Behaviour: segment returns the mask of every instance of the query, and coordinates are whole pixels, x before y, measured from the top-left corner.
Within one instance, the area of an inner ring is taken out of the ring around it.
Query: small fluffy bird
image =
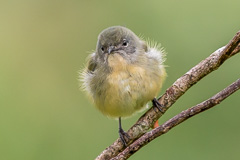
[[[157,45],[152,46],[141,39],[130,30],[128,28],[120,26],[113,26],[104,30],[99,34],[96,49],[96,51],[89,56],[88,62],[86,68],[81,73],[80,78],[84,89],[92,100],[98,110],[108,117],[119,119],[119,135],[124,145],[127,146],[124,136],[127,136],[121,125],[121,117],[129,117],[138,111],[146,107],[148,102],[152,101],[153,105],[161,111],[161,106],[155,98],[159,92],[166,75],[165,69],[163,64],[165,52]]]

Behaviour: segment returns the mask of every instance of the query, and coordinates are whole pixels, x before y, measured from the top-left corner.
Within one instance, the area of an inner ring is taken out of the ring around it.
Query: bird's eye
[[[127,47],[128,45],[128,41],[124,39],[122,45],[122,46]]]
[[[104,52],[104,47],[101,47],[102,52]]]

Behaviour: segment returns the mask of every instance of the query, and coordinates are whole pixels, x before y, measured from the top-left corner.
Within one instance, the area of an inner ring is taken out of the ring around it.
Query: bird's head
[[[101,32],[98,38],[96,52],[98,55],[102,60],[106,60],[109,55],[114,54],[118,54],[122,56],[122,57],[126,59],[131,60],[135,58],[139,52],[144,52],[146,49],[146,44],[141,40],[130,30],[124,27],[120,26],[114,26],[106,29]]]

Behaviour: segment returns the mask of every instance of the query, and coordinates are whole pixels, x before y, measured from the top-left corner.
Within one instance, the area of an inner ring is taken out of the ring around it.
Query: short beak
[[[108,54],[112,53],[114,51],[115,47],[116,46],[110,46],[108,49]]]

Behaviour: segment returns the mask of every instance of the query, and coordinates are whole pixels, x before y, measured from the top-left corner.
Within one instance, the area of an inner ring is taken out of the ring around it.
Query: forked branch
[[[215,95],[209,99],[197,105],[186,110],[175,116],[160,126],[146,133],[127,147],[124,151],[120,153],[115,157],[110,160],[123,160],[128,158],[137,151],[145,145],[147,144],[156,138],[166,133],[171,129],[181,123],[193,116],[194,116],[202,112],[215,106],[220,103],[225,99],[235,92],[240,89],[240,79],[239,79],[233,83],[226,88]]]

